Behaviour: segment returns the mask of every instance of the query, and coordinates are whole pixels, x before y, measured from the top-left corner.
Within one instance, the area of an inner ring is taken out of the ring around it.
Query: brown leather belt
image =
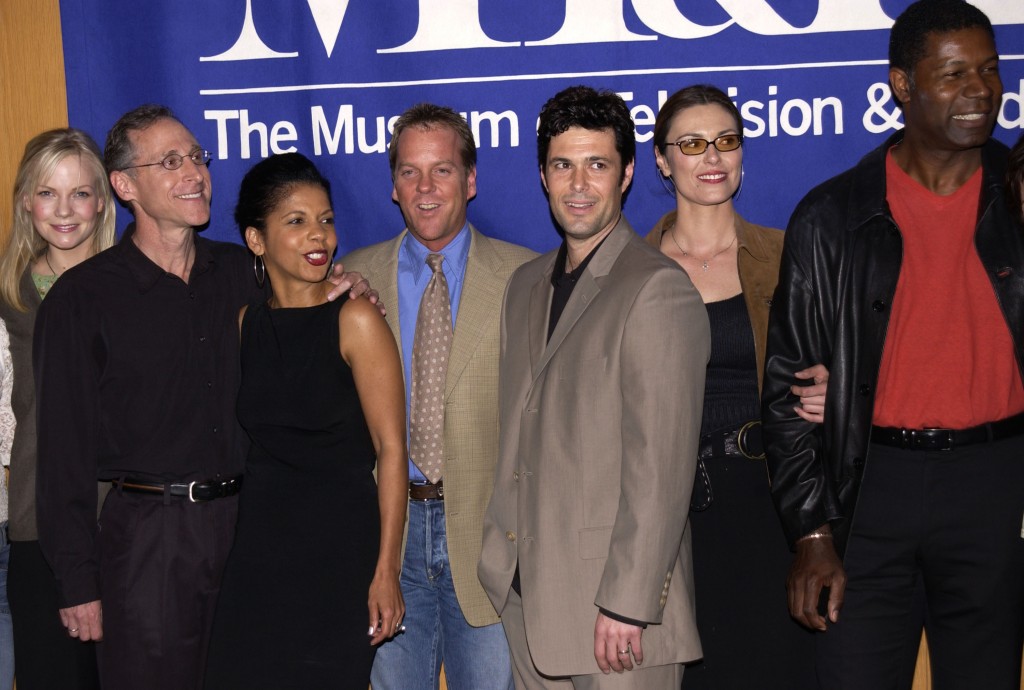
[[[409,496],[410,500],[419,500],[423,501],[430,500],[444,500],[444,493],[443,480],[439,480],[436,484],[410,482],[409,487]]]
[[[128,477],[111,480],[111,485],[122,492],[155,494],[186,498],[191,502],[204,502],[235,495],[240,492],[243,478],[241,474],[233,477],[211,479],[199,482],[161,484]]]

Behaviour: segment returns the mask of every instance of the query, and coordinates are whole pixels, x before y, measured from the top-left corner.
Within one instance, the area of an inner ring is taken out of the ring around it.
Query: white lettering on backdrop
[[[881,0],[820,0],[815,19],[805,27],[793,26],[777,13],[766,0],[716,0],[731,17],[729,21],[713,25],[700,25],[686,18],[674,0],[629,0],[637,16],[653,34],[639,34],[625,27],[623,0],[566,0],[565,18],[560,30],[545,39],[525,42],[496,40],[488,36],[480,25],[479,0],[419,0],[419,18],[416,32],[410,40],[397,46],[379,48],[378,53],[402,53],[475,48],[502,48],[651,40],[661,37],[686,40],[711,36],[735,24],[754,34],[765,35],[792,35],[833,32],[888,29],[894,20],[882,10]],[[252,3],[262,0],[247,0],[239,37],[228,50],[211,56],[201,57],[200,61],[232,61],[299,57],[298,47],[292,46],[289,52],[278,51],[268,46],[260,37],[252,15]],[[328,58],[332,55],[350,0],[306,0]],[[1001,0],[976,0],[973,4],[986,13],[994,24],[1024,24],[1024,2]]]

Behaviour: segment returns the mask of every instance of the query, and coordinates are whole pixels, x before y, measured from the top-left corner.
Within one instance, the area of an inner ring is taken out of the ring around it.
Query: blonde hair
[[[39,257],[47,249],[47,243],[35,230],[31,213],[26,207],[25,199],[30,198],[36,186],[51,176],[59,164],[68,156],[77,155],[83,167],[94,175],[97,195],[103,200],[103,210],[99,215],[92,239],[94,254],[109,247],[115,242],[115,205],[98,146],[86,132],[72,128],[61,128],[46,131],[34,137],[27,144],[17,172],[13,191],[12,222],[9,235],[0,257],[0,299],[18,311],[27,311],[28,307],[22,302],[20,287],[22,276],[28,265]]]

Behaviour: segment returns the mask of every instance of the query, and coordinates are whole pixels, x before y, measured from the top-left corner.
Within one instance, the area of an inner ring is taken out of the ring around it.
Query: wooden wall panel
[[[5,239],[11,220],[11,191],[17,166],[25,144],[32,136],[46,129],[67,125],[67,112],[61,32],[58,0],[0,0],[0,239]]]

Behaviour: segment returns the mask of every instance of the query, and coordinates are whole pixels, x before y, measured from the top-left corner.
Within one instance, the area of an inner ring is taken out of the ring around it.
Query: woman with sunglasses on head
[[[13,197],[13,220],[7,242],[0,257],[0,316],[8,328],[14,373],[12,404],[16,422],[10,465],[9,508],[10,565],[8,572],[8,595],[13,623],[18,690],[67,690],[99,688],[94,645],[70,638],[58,615],[59,602],[56,581],[40,550],[36,522],[35,478],[36,468],[36,425],[32,346],[36,312],[52,285],[68,270],[113,244],[115,237],[115,207],[98,147],[86,133],[75,129],[54,129],[35,136],[27,145],[16,175]]]
[[[772,504],[760,435],[760,395],[769,309],[777,280],[784,233],[749,223],[734,210],[733,201],[743,181],[743,132],[741,116],[726,94],[713,86],[695,85],[676,92],[662,106],[653,129],[657,167],[675,196],[676,209],[663,216],[646,239],[685,269],[706,304],[712,333],[712,351],[707,373],[698,468],[691,503],[696,612],[704,659],[686,668],[683,686],[686,690],[748,688],[763,690],[801,690],[814,687],[812,635],[791,620],[786,606],[785,577],[792,558]],[[809,383],[793,390],[802,399],[795,412],[812,421],[822,420],[827,372],[821,365],[796,374]]]

